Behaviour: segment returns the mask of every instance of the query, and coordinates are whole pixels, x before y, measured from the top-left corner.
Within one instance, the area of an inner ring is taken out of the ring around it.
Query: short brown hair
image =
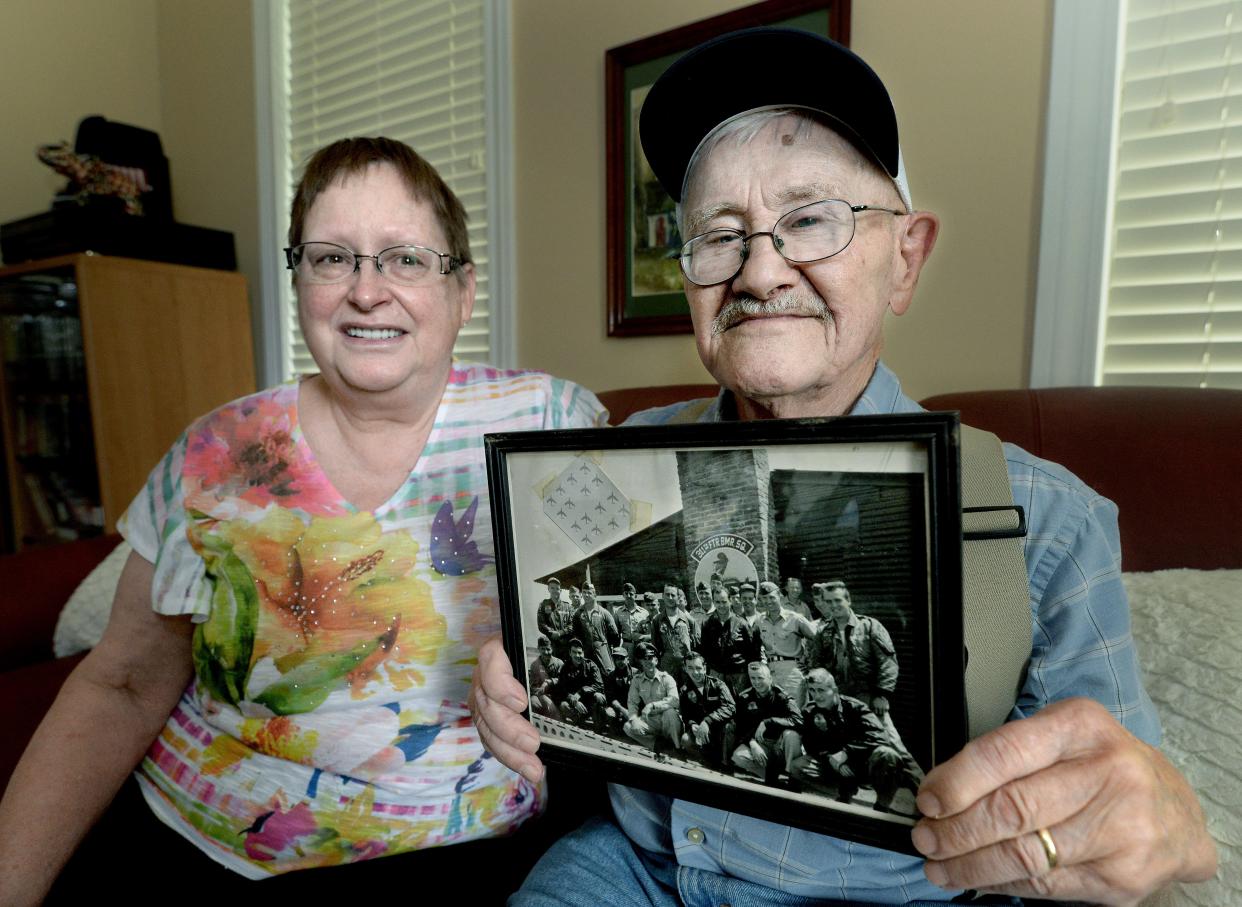
[[[359,173],[374,162],[392,164],[413,196],[430,204],[448,242],[448,249],[441,250],[464,262],[471,262],[466,209],[432,165],[405,143],[386,136],[344,138],[331,143],[316,151],[306,163],[302,176],[295,190],[291,207],[288,240],[290,247],[303,243],[303,230],[306,217],[315,200],[338,178]]]

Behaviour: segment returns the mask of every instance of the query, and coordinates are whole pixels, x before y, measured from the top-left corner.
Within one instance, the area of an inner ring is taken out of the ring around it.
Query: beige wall
[[[42,0],[0,0],[5,26],[0,32],[0,81],[5,85],[4,124],[0,131],[0,223],[47,211],[55,191],[66,181],[36,159],[33,151],[38,144],[74,139],[78,120],[92,113],[157,131],[170,162],[175,216],[181,222],[234,232],[240,270],[247,276],[253,300],[258,278],[258,216],[251,0]]]
[[[932,4],[909,0],[854,0],[853,46],[883,75],[895,100],[915,205],[940,214],[943,230],[910,312],[889,322],[887,359],[915,399],[937,392],[1026,386],[1028,381],[1042,187],[1042,149],[1052,3],[957,0],[951,4]]]
[[[911,0],[853,0],[852,46],[881,72],[894,96],[916,205],[939,212],[944,221],[941,239],[910,313],[890,321],[887,359],[915,397],[951,390],[1023,386],[1026,381],[1038,220],[1039,173],[1050,0],[1025,3],[963,0],[947,5]],[[606,339],[603,57],[608,48],[745,4],[718,0],[631,0],[625,3],[583,3],[578,0],[518,1],[513,15],[519,362],[573,378],[595,389],[708,380],[687,337]],[[739,60],[738,78],[765,77]]]
[[[0,0],[0,82],[3,86],[3,124],[0,128],[0,223],[46,212],[54,194],[66,181],[35,158],[35,148],[41,144],[74,140],[79,120],[93,113],[158,131],[161,125],[155,0],[4,0]]]
[[[280,255],[279,249],[260,247],[259,228],[254,63],[251,0],[158,0],[158,46],[160,66],[162,139],[170,164],[176,216],[182,222],[233,232],[239,270],[246,277],[252,303],[252,331],[257,349],[261,344],[259,311],[260,255]]]

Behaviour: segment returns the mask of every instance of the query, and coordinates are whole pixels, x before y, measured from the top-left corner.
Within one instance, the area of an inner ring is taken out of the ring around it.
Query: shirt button
[[[686,835],[687,839],[692,843],[697,845],[703,843],[705,836],[703,831],[697,827],[693,827],[687,830]]]

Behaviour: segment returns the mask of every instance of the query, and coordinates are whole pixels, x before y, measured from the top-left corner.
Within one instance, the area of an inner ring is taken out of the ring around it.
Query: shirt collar
[[[849,415],[867,415],[919,412],[923,409],[913,400],[903,393],[898,378],[883,362],[877,361],[874,371],[865,389],[849,411]],[[719,422],[724,421],[734,421],[738,419],[736,401],[732,392],[726,388],[722,388],[704,414],[703,421]]]
[[[874,372],[865,389],[849,412],[850,415],[868,415],[919,412],[921,407],[902,392],[900,383],[895,374],[881,362],[877,362]]]

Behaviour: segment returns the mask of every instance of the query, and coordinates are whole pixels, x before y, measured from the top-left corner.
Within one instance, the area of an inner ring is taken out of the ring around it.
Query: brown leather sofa
[[[1118,505],[1124,571],[1147,571],[1179,567],[1201,569],[1242,567],[1242,390],[1173,388],[1109,387],[966,392],[933,396],[921,402],[928,409],[960,411],[963,422],[993,432],[1039,456],[1061,464]]]

